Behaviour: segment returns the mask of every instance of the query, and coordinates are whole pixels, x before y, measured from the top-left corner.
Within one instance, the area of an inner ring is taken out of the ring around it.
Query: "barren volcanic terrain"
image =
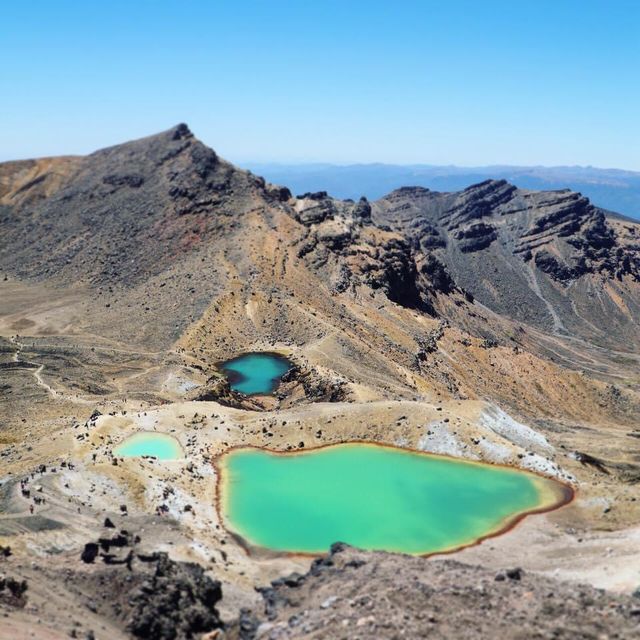
[[[180,124],[167,132],[81,156],[0,163],[0,588],[0,637],[79,638],[180,637],[280,638],[513,637],[638,637],[640,610],[640,528],[640,224],[595,207],[577,192],[527,192],[502,181],[488,181],[451,194],[406,187],[373,202],[336,200],[323,192],[298,195],[230,165]],[[506,533],[460,551],[447,560],[336,548],[323,560],[250,548],[226,529],[218,508],[216,457],[239,445],[290,451],[349,441],[366,441],[526,469],[563,482],[574,491],[574,500],[560,509],[528,516]],[[293,364],[272,394],[246,396],[232,389],[220,364],[238,354],[275,351]],[[171,435],[185,456],[172,460],[114,455],[115,447],[140,430]]]

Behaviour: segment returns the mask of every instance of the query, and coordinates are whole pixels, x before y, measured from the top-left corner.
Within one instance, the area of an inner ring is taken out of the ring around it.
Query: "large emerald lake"
[[[448,551],[467,545],[506,529],[527,513],[557,507],[571,498],[571,490],[561,483],[516,469],[449,458],[386,446],[363,443],[348,443],[293,453],[277,453],[254,448],[233,449],[222,456],[218,463],[220,508],[225,526],[251,546],[289,552],[320,553],[327,551],[332,543],[339,541],[361,548],[420,554]]]
[[[235,390],[248,395],[272,393],[277,386],[281,378],[291,367],[291,363],[285,358],[277,354],[262,352],[247,353],[221,364],[220,368],[225,372],[229,380],[231,389]]]

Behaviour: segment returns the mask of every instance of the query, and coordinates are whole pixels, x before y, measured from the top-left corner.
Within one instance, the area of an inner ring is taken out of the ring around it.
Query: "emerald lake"
[[[114,449],[113,454],[118,457],[133,457],[152,456],[162,460],[171,460],[184,458],[184,453],[180,444],[175,438],[167,434],[155,432],[146,431],[137,433],[127,438]]]
[[[254,353],[247,353],[220,364],[220,368],[226,373],[231,389],[248,395],[273,393],[281,378],[293,365],[285,358],[277,354],[264,352],[256,352]]]
[[[570,488],[556,481],[517,469],[450,458],[387,446],[364,443],[346,443],[301,452],[279,453],[253,448],[232,449],[218,459],[219,507],[225,526],[251,546],[286,552],[323,553],[335,542],[344,542],[363,549],[425,554],[447,551],[459,548],[506,529],[527,513],[551,509],[566,503],[573,496]]]

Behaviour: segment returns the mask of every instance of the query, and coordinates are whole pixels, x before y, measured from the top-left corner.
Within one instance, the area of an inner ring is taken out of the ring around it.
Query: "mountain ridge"
[[[52,158],[35,178],[26,180],[20,164],[12,187],[9,165],[0,165],[3,187],[0,223],[6,240],[0,251],[0,264],[19,276],[87,282],[90,287],[132,289],[174,265],[177,269],[198,254],[203,262],[209,249],[238,237],[245,217],[286,215],[297,223],[297,257],[328,281],[337,294],[362,284],[383,291],[390,300],[437,315],[438,294],[471,296],[498,313],[517,321],[526,320],[541,330],[561,331],[604,344],[637,344],[638,284],[640,280],[640,226],[608,215],[583,196],[567,189],[543,192],[519,189],[505,180],[486,180],[458,192],[440,193],[421,187],[402,187],[373,202],[336,200],[323,191],[293,197],[289,188],[274,186],[249,172],[237,169],[195,138],[185,123],[165,132],[101,150],[81,158],[59,159],[66,171],[51,171]],[[601,328],[613,319],[618,333],[594,329],[582,317],[594,292],[598,296]],[[203,285],[201,309],[216,287]]]

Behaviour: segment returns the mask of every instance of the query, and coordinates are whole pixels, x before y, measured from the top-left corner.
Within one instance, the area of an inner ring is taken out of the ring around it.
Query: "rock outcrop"
[[[450,292],[454,287],[451,279],[439,273],[432,279],[431,272],[446,272],[444,265],[434,265],[435,258],[418,264],[415,252],[409,239],[387,227],[373,224],[371,217],[372,206],[364,197],[356,203],[348,201],[342,202],[331,199],[325,192],[303,195],[295,204],[295,217],[310,229],[299,253],[315,268],[329,267],[333,272],[336,292],[342,292],[359,284],[363,284],[375,290],[381,289],[389,299],[404,306],[435,313],[432,302],[433,294],[443,286]]]
[[[195,563],[173,561],[163,552],[146,553],[139,548],[140,536],[123,531],[110,537],[100,537],[97,541],[87,543],[81,557],[85,563],[98,565],[92,570],[66,570],[61,586],[71,591],[77,590],[89,609],[115,621],[134,637],[164,640],[176,640],[193,638],[203,633],[221,629],[223,625],[216,607],[222,597],[221,583],[209,577],[201,566]],[[99,592],[100,599],[92,599],[93,592]]]
[[[208,577],[200,565],[193,563],[179,563],[170,560],[166,554],[155,554],[152,561],[156,565],[148,578],[129,594],[129,602],[131,609],[129,613],[127,627],[136,638],[156,638],[160,640],[172,640],[180,638],[191,638],[203,633],[213,631],[223,626],[216,606],[222,598],[221,583]]]
[[[630,596],[618,596],[586,586],[559,582],[511,567],[495,572],[446,559],[429,560],[382,553],[362,552],[337,543],[327,556],[315,560],[307,574],[295,574],[275,580],[271,585],[260,590],[264,600],[264,610],[244,610],[232,631],[232,636],[245,639],[272,638],[326,638],[359,637],[386,639],[401,637],[422,638],[537,638],[541,639],[615,637],[624,639],[637,637],[640,610],[637,599]]]

